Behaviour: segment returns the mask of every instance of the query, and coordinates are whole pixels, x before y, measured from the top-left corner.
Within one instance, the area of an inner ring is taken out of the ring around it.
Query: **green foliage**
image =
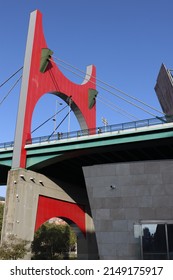
[[[12,235],[7,241],[0,245],[0,259],[3,260],[12,260],[23,259],[27,252],[27,250],[26,246],[28,242],[21,239],[16,238]]]
[[[33,255],[33,259],[49,260],[58,259],[62,259],[65,253],[67,253],[72,250],[75,246],[76,240],[76,236],[72,230],[71,230],[69,225],[57,225],[54,223],[44,223],[35,234],[34,240],[32,243],[32,247],[31,245]]]
[[[1,238],[1,234],[3,219],[4,204],[2,203],[0,203],[0,240]]]

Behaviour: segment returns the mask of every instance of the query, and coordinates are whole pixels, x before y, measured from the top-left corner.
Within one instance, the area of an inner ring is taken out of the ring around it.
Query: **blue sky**
[[[61,1],[57,0],[44,0],[40,1],[36,0],[18,0],[14,1],[6,0],[1,3],[0,16],[0,35],[1,41],[0,50],[0,84],[23,65],[29,19],[30,14],[33,10],[38,9],[43,13],[43,24],[48,47],[53,50],[55,56],[60,58],[85,72],[86,65],[93,64],[97,67],[97,77],[103,81],[161,110],[155,93],[154,88],[161,63],[164,63],[168,69],[173,68],[172,50],[173,42],[172,30],[173,24],[173,0],[167,0],[74,0],[65,0]],[[14,135],[20,88],[20,83],[10,94],[0,106],[0,143],[10,141],[14,139]],[[47,94],[40,101],[35,110],[33,118],[33,129],[52,115],[55,111],[57,98],[53,95]],[[99,101],[97,103],[97,126],[103,125],[101,120],[104,116],[110,124],[132,121],[130,119],[112,110],[104,104]],[[100,96],[112,102],[140,119],[151,118],[152,116],[122,101],[101,88],[97,87]],[[51,121],[33,136],[44,135],[49,135],[53,130],[55,122]],[[0,102],[8,92],[13,84],[20,75],[17,76],[0,89]],[[63,69],[61,69],[68,78],[77,83],[81,83],[82,79]],[[80,127],[72,114],[70,124],[70,129],[75,130]],[[62,130],[67,131],[68,125],[68,119],[63,125]],[[64,115],[58,115],[57,122],[61,121]],[[118,92],[110,90],[117,94]]]

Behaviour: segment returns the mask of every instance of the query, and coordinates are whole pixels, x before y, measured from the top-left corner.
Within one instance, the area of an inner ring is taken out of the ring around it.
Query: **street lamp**
[[[68,117],[68,134],[70,131],[70,125],[71,117],[70,119],[71,106],[73,101],[72,100],[72,96],[69,96],[66,100],[69,106]]]
[[[105,133],[106,131],[106,127],[108,124],[108,122],[106,118],[102,117],[102,123],[104,124],[105,128]]]
[[[57,100],[56,99],[55,113],[54,118],[52,119],[54,122],[54,135],[56,133],[57,121],[57,120],[58,106],[63,104]]]

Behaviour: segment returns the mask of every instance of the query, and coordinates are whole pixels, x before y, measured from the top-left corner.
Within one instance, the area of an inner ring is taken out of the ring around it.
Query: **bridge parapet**
[[[29,140],[26,141],[26,145],[30,145],[38,143],[49,142],[51,142],[59,140],[63,140],[67,139],[78,138],[86,136],[93,136],[95,135],[109,133],[119,131],[127,131],[131,129],[135,129],[161,125],[167,124],[164,126],[170,126],[170,123],[167,123],[164,117],[154,118],[141,120],[129,122],[117,124],[102,126],[100,126],[96,128],[92,128],[67,132],[57,132],[57,133],[50,136],[50,135],[34,137]],[[8,142],[0,143],[0,149],[4,150],[8,149],[13,148],[14,144],[14,141],[12,141]]]

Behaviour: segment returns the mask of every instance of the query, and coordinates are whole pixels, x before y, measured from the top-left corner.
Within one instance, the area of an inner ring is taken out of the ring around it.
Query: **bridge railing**
[[[90,129],[79,130],[70,132],[57,132],[50,136],[44,136],[32,138],[32,139],[27,141],[26,144],[34,144],[39,143],[48,142],[66,139],[73,138],[78,138],[84,136],[94,135],[106,133],[122,131],[137,128],[147,127],[166,123],[167,122],[165,118],[163,117],[156,117],[156,118],[140,120],[139,121],[135,121],[111,125],[101,126],[96,128]],[[0,143],[0,149],[3,148],[3,149],[10,148],[14,146],[14,142],[8,142],[4,143]]]
[[[142,120],[129,122],[125,123],[111,125],[101,126],[96,128],[80,130],[69,132],[57,132],[50,136],[44,136],[32,138],[32,140],[27,142],[26,144],[30,144],[48,142],[72,138],[78,138],[84,136],[94,135],[107,133],[119,131],[122,131],[130,129],[146,127],[162,124],[166,123],[166,122],[165,118],[162,118],[158,117],[160,118],[155,118]]]
[[[14,144],[14,141],[9,141],[11,142],[0,143],[0,149],[13,148]]]

